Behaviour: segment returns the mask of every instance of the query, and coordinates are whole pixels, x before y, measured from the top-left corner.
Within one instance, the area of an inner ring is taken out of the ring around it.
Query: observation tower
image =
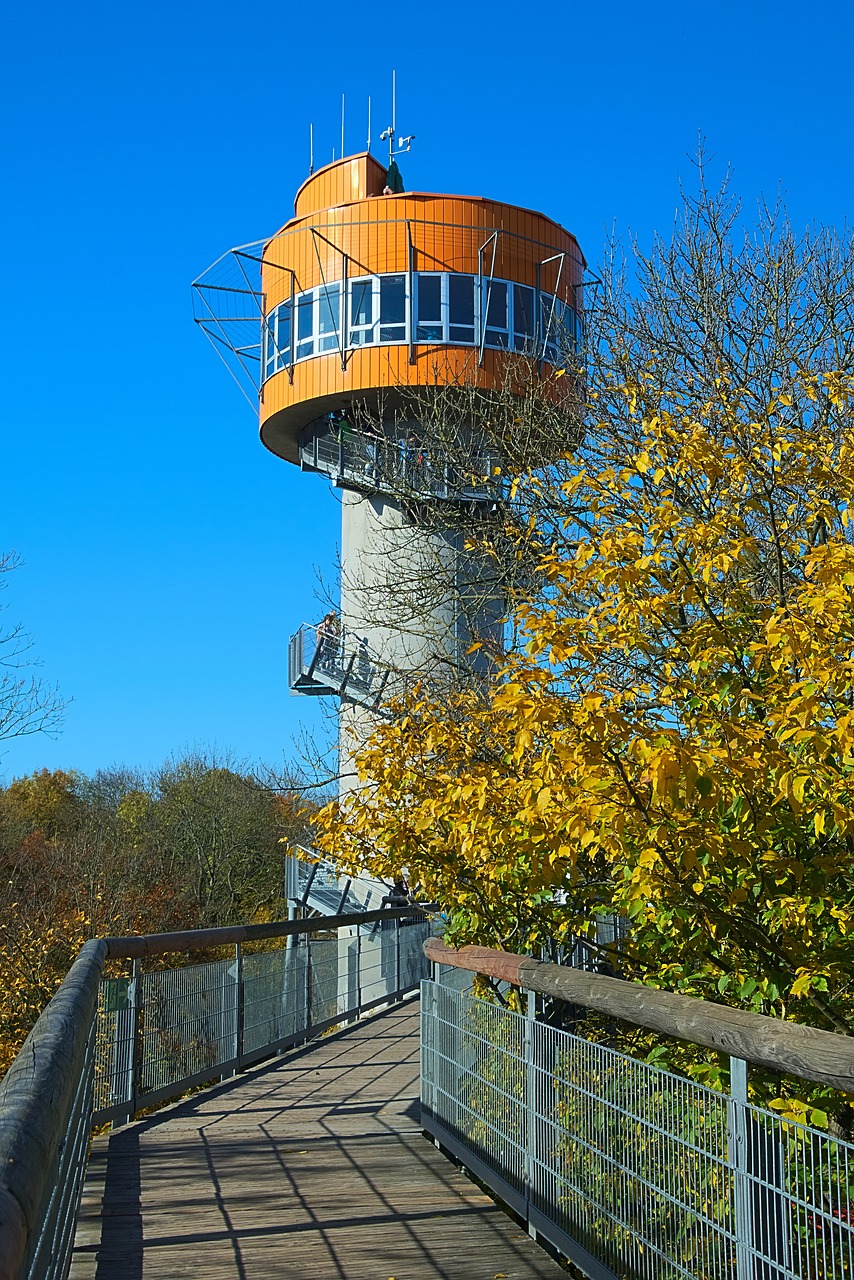
[[[340,767],[342,791],[354,783],[351,758],[390,696],[415,676],[437,681],[484,675],[493,646],[500,646],[504,600],[460,529],[460,516],[503,520],[507,497],[500,445],[465,406],[503,394],[518,367],[558,386],[553,375],[581,342],[584,259],[574,236],[544,214],[485,197],[403,191],[392,134],[388,164],[367,152],[335,161],[312,173],[295,194],[295,216],[266,240],[229,251],[194,284],[197,318],[259,412],[261,441],[272,453],[305,472],[325,476],[341,491],[341,609],[295,629],[289,645],[289,684],[295,693],[336,697],[340,703]],[[453,420],[454,448],[437,425]]]

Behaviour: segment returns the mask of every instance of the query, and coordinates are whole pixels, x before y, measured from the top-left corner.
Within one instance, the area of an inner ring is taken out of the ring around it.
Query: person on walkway
[[[340,635],[340,624],[338,616],[334,610],[330,610],[316,627],[316,636],[317,646],[315,662],[317,666],[333,666],[337,655]]]
[[[412,895],[409,883],[404,872],[402,870],[389,893],[382,898],[382,906],[403,907],[411,905],[412,901]]]

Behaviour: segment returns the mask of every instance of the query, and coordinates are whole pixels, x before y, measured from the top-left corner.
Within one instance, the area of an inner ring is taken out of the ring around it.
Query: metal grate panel
[[[592,1276],[639,1280],[834,1280],[854,1276],[854,1219],[849,1201],[854,1182],[854,1146],[650,1065],[436,982],[422,983],[422,1096],[425,1126],[483,1177],[549,1239]]]

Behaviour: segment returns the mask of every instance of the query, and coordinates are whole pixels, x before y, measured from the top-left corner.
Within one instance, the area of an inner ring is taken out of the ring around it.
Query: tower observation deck
[[[196,317],[259,412],[261,440],[271,452],[303,470],[327,476],[342,492],[341,611],[314,635],[305,625],[296,630],[289,649],[291,689],[340,698],[342,788],[352,784],[351,758],[387,698],[413,677],[489,664],[484,654],[499,644],[505,605],[500,590],[485,583],[483,567],[466,545],[451,514],[467,509],[500,516],[507,493],[500,445],[473,420],[463,424],[467,448],[449,452],[424,409],[437,397],[475,390],[484,397],[504,392],[516,366],[534,369],[544,382],[577,350],[583,336],[583,256],[573,235],[543,214],[487,198],[389,190],[387,167],[367,152],[334,162],[311,175],[295,195],[295,216],[271,237],[224,254],[194,285]],[[475,639],[491,642],[473,656]]]

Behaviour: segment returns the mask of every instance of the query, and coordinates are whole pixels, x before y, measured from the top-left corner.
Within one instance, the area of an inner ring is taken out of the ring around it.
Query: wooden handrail
[[[587,1008],[660,1034],[697,1044],[782,1074],[788,1074],[854,1094],[854,1038],[742,1010],[724,1007],[701,999],[655,989],[636,983],[479,946],[449,948],[439,937],[426,940],[423,953],[434,963],[456,967]]]
[[[99,984],[107,951],[102,939],[86,942],[56,994],[39,1018],[0,1085],[0,1280],[17,1280],[42,1217],[51,1188],[50,1177],[65,1138],[84,1064],[98,999]]]
[[[104,938],[108,958],[138,958],[172,952],[201,950],[225,945],[266,940],[273,938],[293,936],[385,920],[400,919],[423,915],[434,909],[434,903],[400,908],[387,907],[370,911],[292,921],[281,921],[259,924],[232,926],[149,935]]]

